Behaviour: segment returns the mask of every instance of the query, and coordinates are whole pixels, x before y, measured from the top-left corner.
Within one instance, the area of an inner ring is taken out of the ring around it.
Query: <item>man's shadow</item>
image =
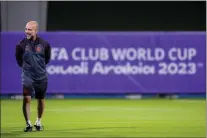
[[[108,137],[123,137],[120,132],[120,135],[112,136],[106,131],[107,132],[102,131],[97,133],[97,131],[85,131],[88,130],[97,130],[101,129],[99,130],[110,129],[134,129],[138,127],[92,127],[88,128],[82,128],[70,129],[54,130],[56,129],[52,130],[46,130],[48,129],[42,130],[46,132],[51,132],[51,134],[54,134],[54,137],[56,132],[58,134],[57,137],[61,137],[61,134],[68,134],[68,137],[75,137],[77,135],[79,138],[81,134],[82,136],[83,134],[83,137],[88,135],[92,136],[94,132],[94,137],[98,136],[101,137],[99,136]],[[11,131],[12,132],[2,132],[1,134],[1,138],[6,138],[21,137],[21,135],[32,133],[40,133],[42,132],[38,132],[34,130],[31,132],[23,132],[23,128],[21,131],[21,129],[17,131],[12,131],[12,129],[16,129],[15,130],[19,129],[19,127],[17,128],[12,127],[11,129],[10,127]],[[65,135],[64,136],[65,138]]]

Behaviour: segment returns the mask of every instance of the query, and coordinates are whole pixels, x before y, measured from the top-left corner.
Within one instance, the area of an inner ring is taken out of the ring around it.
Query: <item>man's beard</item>
[[[32,35],[28,34],[26,34],[27,39],[32,39],[34,37]]]

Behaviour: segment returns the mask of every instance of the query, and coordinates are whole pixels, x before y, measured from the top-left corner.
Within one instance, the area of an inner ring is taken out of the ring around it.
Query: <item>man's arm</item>
[[[23,61],[22,57],[23,53],[22,47],[19,43],[17,46],[16,44],[16,50],[15,54],[16,60],[19,66],[22,67]]]
[[[45,63],[48,64],[50,60],[51,56],[51,47],[49,43],[46,44],[45,53]]]

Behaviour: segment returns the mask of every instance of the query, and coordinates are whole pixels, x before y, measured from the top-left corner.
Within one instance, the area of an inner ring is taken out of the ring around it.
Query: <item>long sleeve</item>
[[[51,56],[51,48],[49,43],[47,43],[45,50],[45,63],[48,64],[50,60]]]
[[[17,64],[21,67],[22,67],[23,61],[22,57],[23,53],[23,51],[21,45],[18,44],[16,47],[15,57],[16,57]]]

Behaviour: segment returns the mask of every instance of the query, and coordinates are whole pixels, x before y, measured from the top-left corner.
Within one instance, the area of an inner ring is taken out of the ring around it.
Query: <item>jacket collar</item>
[[[39,35],[38,37],[37,35],[36,40],[28,39],[26,37],[26,41],[32,43],[36,44],[35,45],[39,44]]]

